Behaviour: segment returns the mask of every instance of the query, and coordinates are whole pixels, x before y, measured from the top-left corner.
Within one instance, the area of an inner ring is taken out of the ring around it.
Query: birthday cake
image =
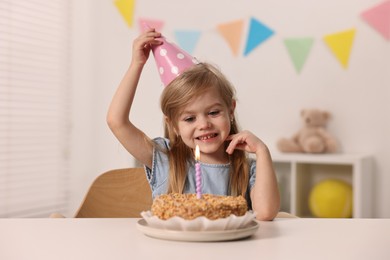
[[[176,216],[180,217],[187,220],[191,220],[201,216],[203,216],[210,220],[214,220],[229,217],[230,215],[241,216],[245,215],[248,210],[247,202],[243,196],[226,196],[207,194],[203,194],[199,200],[195,194],[184,194],[172,193],[170,194],[164,194],[159,196],[154,199],[151,209],[151,213],[159,218],[159,219],[166,220]]]

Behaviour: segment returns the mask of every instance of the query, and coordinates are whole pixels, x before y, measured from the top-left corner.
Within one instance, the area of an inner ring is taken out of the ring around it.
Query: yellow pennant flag
[[[325,42],[344,68],[347,68],[351,51],[356,30],[354,29],[344,31],[324,36],[324,40]]]
[[[234,55],[237,56],[239,49],[241,40],[241,36],[243,29],[244,21],[242,20],[236,20],[238,21],[234,21],[227,23],[221,24],[217,26],[217,29],[221,35],[222,35],[229,45]]]
[[[115,4],[123,18],[124,18],[129,27],[132,27],[133,23],[134,12],[135,0],[115,0],[114,4]]]

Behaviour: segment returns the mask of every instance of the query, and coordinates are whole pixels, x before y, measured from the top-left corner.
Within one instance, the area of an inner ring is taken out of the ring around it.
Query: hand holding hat
[[[184,71],[196,64],[198,64],[197,60],[185,51],[183,50],[175,44],[169,41],[163,36],[158,39],[163,43],[159,45],[154,45],[151,47],[155,60],[159,74],[164,86],[166,86],[174,79]],[[144,26],[148,27],[147,25]]]

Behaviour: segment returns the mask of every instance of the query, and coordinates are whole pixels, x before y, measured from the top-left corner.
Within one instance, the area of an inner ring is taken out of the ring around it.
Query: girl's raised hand
[[[155,30],[156,29],[150,28],[136,38],[133,43],[133,48],[132,63],[141,65],[143,66],[146,62],[149,56],[152,44],[153,45],[160,45],[163,43],[157,38],[161,37],[161,33],[155,31]]]
[[[259,150],[268,149],[264,143],[256,136],[252,133],[248,131],[242,131],[242,132],[228,136],[226,140],[230,142],[226,150],[227,154],[231,154],[233,153],[235,149],[243,150],[250,153],[255,153],[259,151]]]

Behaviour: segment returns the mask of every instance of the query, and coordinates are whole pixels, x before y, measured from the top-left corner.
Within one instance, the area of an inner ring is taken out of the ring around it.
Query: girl
[[[151,46],[161,45],[160,34],[153,29],[149,29],[134,40],[132,61],[111,102],[107,116],[108,125],[121,144],[140,162],[144,165],[152,191],[153,197],[163,193],[171,192],[184,193],[195,193],[195,183],[194,150],[197,144],[200,149],[200,161],[202,169],[202,193],[207,193],[223,195],[243,195],[259,220],[272,220],[277,214],[280,204],[280,198],[271,158],[268,148],[262,141],[249,131],[239,132],[234,114],[236,103],[233,88],[224,75],[213,66],[203,63],[195,65],[181,74],[164,88],[161,98],[161,107],[165,121],[165,138],[156,138],[152,140],[148,137],[129,120],[129,116],[139,79],[143,68],[150,54]],[[255,154],[257,160],[251,160],[246,157],[247,152]]]

